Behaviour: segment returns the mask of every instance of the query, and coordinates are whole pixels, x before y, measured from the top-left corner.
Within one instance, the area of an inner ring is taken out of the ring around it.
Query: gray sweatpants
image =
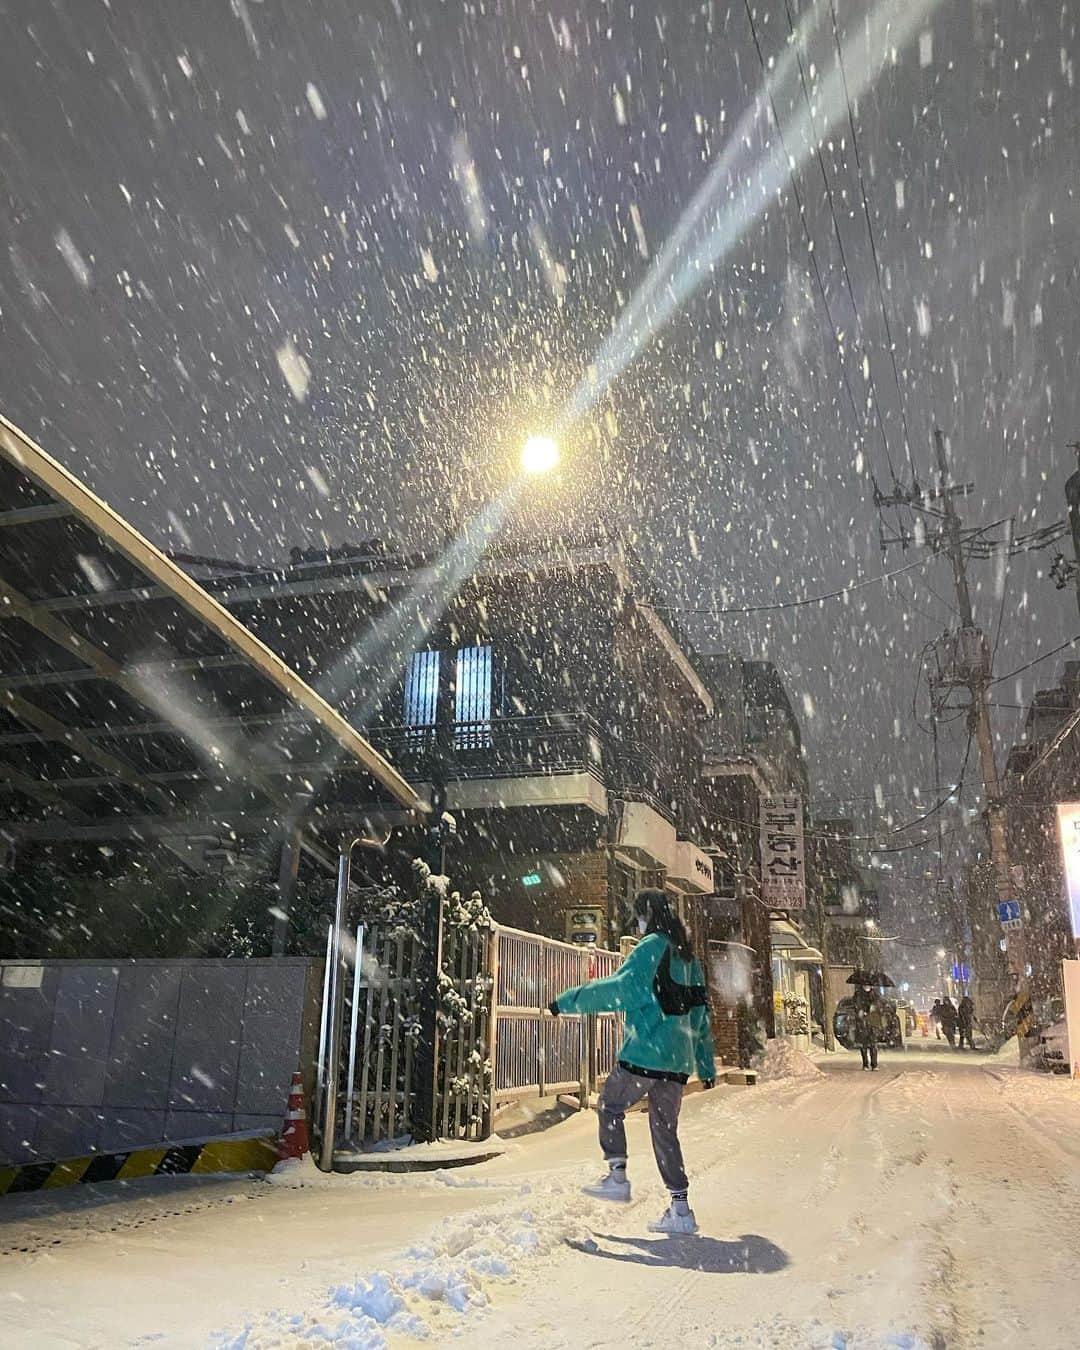
[[[644,1097],[648,1097],[648,1116],[655,1159],[665,1186],[672,1192],[685,1192],[689,1186],[677,1131],[684,1086],[677,1082],[636,1075],[617,1064],[604,1084],[599,1107],[599,1140],[604,1157],[609,1163],[627,1160],[625,1113]]]

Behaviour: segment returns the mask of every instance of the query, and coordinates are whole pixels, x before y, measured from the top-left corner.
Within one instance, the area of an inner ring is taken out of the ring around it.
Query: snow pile
[[[399,1336],[440,1341],[463,1332],[462,1319],[490,1307],[489,1286],[513,1280],[521,1264],[552,1252],[580,1226],[579,1177],[551,1181],[540,1198],[528,1183],[516,1186],[512,1197],[490,1208],[442,1220],[422,1242],[407,1249],[383,1268],[357,1275],[351,1282],[329,1288],[324,1302],[302,1315],[273,1314],[215,1342],[218,1350],[278,1350],[298,1344],[346,1346],[349,1350],[383,1350]]]
[[[799,1050],[789,1041],[782,1039],[775,1039],[767,1042],[764,1051],[755,1058],[754,1065],[761,1081],[794,1078],[813,1078],[823,1076],[822,1071],[806,1054]]]

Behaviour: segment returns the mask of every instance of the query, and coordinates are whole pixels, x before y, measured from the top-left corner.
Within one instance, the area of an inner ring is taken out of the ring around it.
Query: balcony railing
[[[443,733],[443,746],[438,745],[436,727],[395,726],[370,728],[364,734],[409,780],[430,781],[441,752],[443,777],[447,780],[544,777],[587,772],[606,785],[613,795],[649,805],[687,838],[700,836],[701,807],[688,787],[678,782],[641,742],[614,739],[604,733],[592,717],[579,713],[553,713],[539,716],[499,717],[473,722],[456,722]]]
[[[456,722],[449,730],[444,749],[437,744],[437,728],[395,726],[369,729],[368,738],[406,777],[421,780],[430,777],[442,748],[443,772],[450,779],[550,776],[587,771],[602,781],[604,776],[604,748],[599,730],[591,718],[581,714],[552,714],[540,716],[495,718],[476,722]]]

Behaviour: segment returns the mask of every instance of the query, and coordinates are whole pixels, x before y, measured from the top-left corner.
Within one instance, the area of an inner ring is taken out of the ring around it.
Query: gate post
[[[443,899],[438,887],[430,886],[423,909],[418,957],[417,980],[420,1032],[414,1053],[413,1070],[415,1082],[412,1113],[413,1135],[422,1142],[434,1142],[438,1137],[438,1069],[439,1061],[438,1028],[439,979],[442,968]]]
[[[591,1048],[593,1025],[593,1015],[581,1015],[579,1038],[579,1110],[588,1110],[591,1087]]]
[[[342,941],[348,892],[350,883],[351,857],[356,840],[346,838],[340,843],[334,920],[330,944],[330,969],[327,983],[328,999],[327,1034],[328,1053],[319,1165],[322,1171],[331,1171],[336,1134],[342,1031],[344,965]]]
[[[487,1054],[490,1067],[490,1081],[486,1095],[485,1112],[485,1138],[491,1134],[494,1127],[497,1079],[499,1016],[500,928],[496,925],[488,933],[488,946],[487,975],[491,982],[489,998],[489,1018],[487,1032]]]

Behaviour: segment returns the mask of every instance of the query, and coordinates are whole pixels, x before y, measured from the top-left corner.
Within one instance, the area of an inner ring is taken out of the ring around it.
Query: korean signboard
[[[761,802],[761,833],[762,901],[771,907],[784,910],[802,910],[806,906],[804,836],[801,798],[795,794],[772,798],[763,798]]]
[[[1072,931],[1074,938],[1080,937],[1080,802],[1058,803],[1057,811],[1059,832],[1062,850],[1065,881],[1069,905]]]

